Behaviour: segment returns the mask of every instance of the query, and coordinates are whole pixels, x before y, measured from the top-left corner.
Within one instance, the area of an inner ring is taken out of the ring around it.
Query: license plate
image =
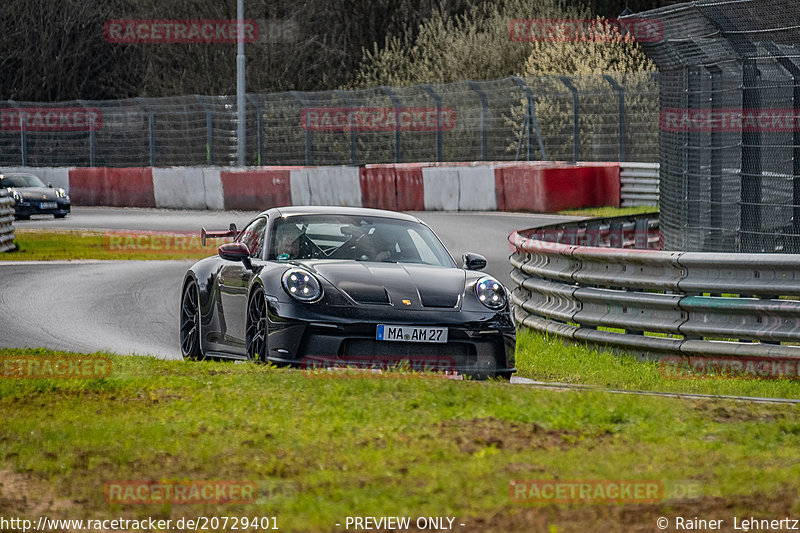
[[[57,208],[57,203],[55,202],[41,202],[39,205],[40,209],[46,210],[49,209],[53,209]]]
[[[430,327],[399,325],[389,325],[379,324],[377,327],[376,339],[380,341],[422,342],[437,343],[447,343],[448,329],[444,327]]]

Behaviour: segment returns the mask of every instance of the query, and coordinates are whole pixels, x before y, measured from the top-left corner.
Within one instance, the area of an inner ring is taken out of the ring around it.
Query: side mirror
[[[48,182],[47,185],[48,188],[53,188],[53,187],[52,183]]]
[[[487,262],[484,256],[476,253],[467,252],[462,255],[463,266],[461,267],[467,270],[481,270],[486,267]]]
[[[220,245],[218,249],[218,254],[222,259],[230,261],[239,261],[243,262],[246,268],[250,269],[251,265],[250,258],[250,252],[246,244],[239,242],[233,242]]]

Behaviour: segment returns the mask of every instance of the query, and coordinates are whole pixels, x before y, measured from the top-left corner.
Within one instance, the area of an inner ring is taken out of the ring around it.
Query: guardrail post
[[[569,89],[572,94],[573,100],[573,162],[576,162],[580,160],[580,140],[579,117],[579,99],[578,90],[567,76],[560,76],[560,79],[565,86]]]
[[[349,125],[350,135],[350,161],[352,165],[357,165],[357,129],[352,127],[352,124]],[[350,109],[354,108],[352,101],[345,91],[335,90],[334,93],[338,95],[346,104]]]
[[[620,162],[627,161],[625,114],[625,89],[615,81],[611,76],[604,74],[603,77],[612,87],[617,92],[618,100],[618,116],[619,120],[618,131],[618,157]]]
[[[634,227],[634,240],[633,247],[636,249],[649,249],[649,219],[639,217],[635,220]]]
[[[443,147],[441,111],[442,113],[442,100],[441,96],[437,94],[429,84],[422,84],[422,89],[433,99],[436,104],[437,110],[437,146],[436,150],[437,156],[437,162],[442,162],[442,151]]]
[[[395,109],[395,144],[394,153],[395,163],[402,163],[401,140],[401,133],[399,121],[400,107],[399,99],[392,89],[386,86],[380,86],[380,88],[391,100]]]
[[[305,141],[305,164],[308,166],[313,166],[314,162],[313,154],[312,133],[310,129],[310,122],[308,114],[306,114]],[[290,91],[290,93],[301,105],[304,110],[307,106],[305,99],[296,91]],[[302,117],[302,110],[301,115]]]
[[[479,95],[481,102],[481,160],[485,162],[488,158],[488,139],[487,135],[488,123],[488,99],[485,93],[476,82],[470,80],[469,87]]]

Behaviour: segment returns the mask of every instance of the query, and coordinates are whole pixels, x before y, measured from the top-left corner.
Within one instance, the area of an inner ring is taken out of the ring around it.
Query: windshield
[[[37,176],[29,174],[15,174],[13,175],[4,175],[0,176],[0,188],[19,187],[45,187],[45,185]]]
[[[449,267],[456,266],[450,255],[428,226],[415,222],[379,217],[366,217],[346,215],[306,215],[280,218],[272,225],[269,260],[310,259],[334,259],[381,262],[412,263]]]

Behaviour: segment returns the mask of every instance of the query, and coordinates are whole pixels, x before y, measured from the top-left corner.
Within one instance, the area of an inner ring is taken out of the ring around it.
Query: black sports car
[[[180,315],[180,344],[184,359],[215,357],[261,361],[304,368],[334,367],[399,368],[455,372],[475,378],[508,377],[515,371],[515,332],[506,289],[492,277],[478,272],[487,262],[479,254],[464,254],[461,269],[428,225],[410,215],[371,209],[331,207],[289,207],[269,209],[256,217],[242,231],[202,232],[200,237],[236,237],[219,247],[219,255],[196,262],[188,271],[183,282]]]
[[[15,200],[15,219],[29,219],[32,214],[52,214],[56,218],[63,218],[70,213],[71,205],[70,199],[65,190],[61,188],[54,188],[49,185],[45,185],[36,175],[25,173],[11,173],[0,175],[0,188],[7,188]]]

